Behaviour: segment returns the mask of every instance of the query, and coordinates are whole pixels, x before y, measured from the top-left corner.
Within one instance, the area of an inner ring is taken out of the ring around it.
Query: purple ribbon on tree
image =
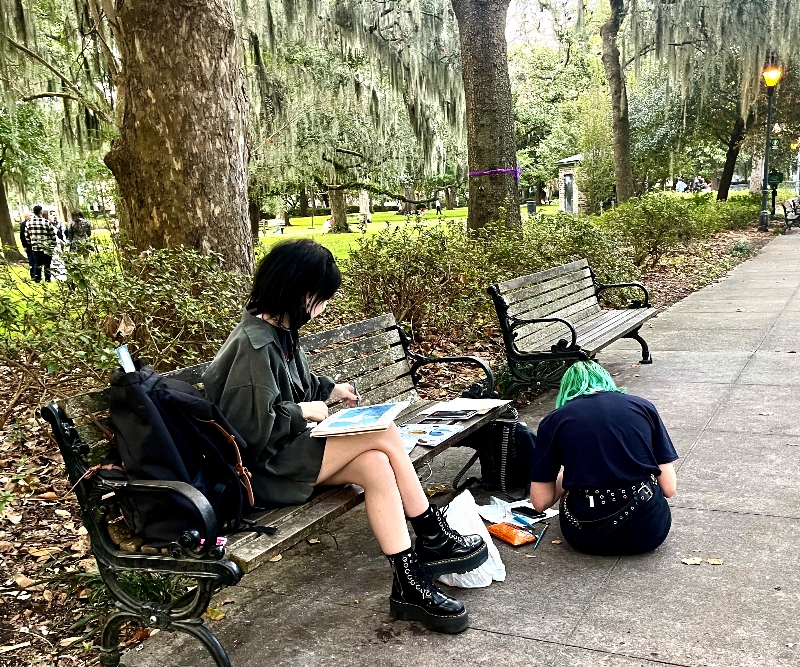
[[[503,168],[480,171],[469,172],[469,177],[476,177],[508,173],[514,175],[515,181],[519,181],[522,170],[519,166],[515,168]]]

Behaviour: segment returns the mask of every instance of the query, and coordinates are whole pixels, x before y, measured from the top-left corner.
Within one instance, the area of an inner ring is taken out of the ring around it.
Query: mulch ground
[[[104,617],[112,607],[99,579],[74,494],[70,494],[58,448],[47,432],[48,426],[35,416],[35,409],[42,401],[41,390],[22,389],[22,400],[9,409],[9,404],[20,389],[20,377],[13,369],[0,367],[0,418],[9,417],[0,431],[0,506],[6,505],[0,517],[0,664],[10,667],[85,667],[98,664],[97,644]],[[725,274],[747,256],[730,254],[731,246],[747,242],[756,252],[772,238],[753,230],[722,233],[665,257],[659,266],[646,272],[643,280],[656,307],[667,307]],[[494,368],[504,358],[498,329],[488,328],[486,341],[459,345],[455,342],[421,342],[424,353],[433,355],[468,354],[486,357]],[[472,381],[466,373],[430,369],[420,383],[428,398],[442,398]],[[150,635],[148,630],[132,626],[123,631],[123,645],[134,646]]]

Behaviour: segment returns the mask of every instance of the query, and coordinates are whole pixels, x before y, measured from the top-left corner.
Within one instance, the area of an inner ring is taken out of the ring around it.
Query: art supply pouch
[[[520,528],[510,523],[506,522],[488,526],[487,529],[490,534],[513,546],[519,546],[537,541],[537,536],[528,531]]]

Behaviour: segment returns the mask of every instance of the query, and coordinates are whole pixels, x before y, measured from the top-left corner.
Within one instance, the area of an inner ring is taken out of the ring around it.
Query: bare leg
[[[324,481],[330,484],[354,483],[364,488],[364,493],[367,516],[373,532],[383,552],[388,555],[396,554],[411,548],[411,542],[406,522],[403,504],[393,468],[387,455],[382,452],[370,449],[358,455],[338,471]]]
[[[394,473],[396,487],[402,500],[405,516],[414,517],[424,513],[429,506],[429,502],[422,488],[412,463],[403,445],[398,429],[393,425],[387,430],[382,432],[333,437],[328,437],[317,484],[357,483],[362,486],[357,480],[336,474],[343,471],[349,463],[365,452],[376,451],[385,454]]]

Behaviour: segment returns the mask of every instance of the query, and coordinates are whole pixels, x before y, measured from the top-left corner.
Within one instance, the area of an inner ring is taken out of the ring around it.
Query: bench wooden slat
[[[326,370],[320,374],[327,374],[337,383],[356,380],[361,384],[361,379],[366,373],[390,366],[400,361],[405,361],[405,356],[401,347],[397,346],[392,348],[381,350],[367,356],[352,360],[346,363],[327,368],[335,368],[334,371]]]
[[[543,295],[545,293],[579,282],[584,278],[589,278],[591,285],[591,273],[588,267],[581,270],[559,276],[544,283],[531,286],[512,292],[508,292],[503,294],[507,304],[510,306],[529,299]]]
[[[608,327],[601,331],[593,331],[585,340],[585,344],[580,345],[585,349],[594,352],[605,347],[616,340],[623,337],[630,332],[641,326],[644,322],[656,315],[657,311],[654,309],[637,309],[632,311],[633,314],[627,317],[616,321],[613,325]]]
[[[362,405],[370,405],[391,402],[397,402],[409,399],[413,401],[421,400],[408,377],[409,376],[405,376],[383,385],[371,391],[362,392],[359,387]]]
[[[642,315],[644,311],[634,310],[601,311],[598,316],[592,319],[591,324],[584,324],[578,332],[577,344],[582,348],[590,352],[595,352],[594,342],[600,340],[604,340],[609,333],[613,337],[615,331],[621,331],[620,336],[639,325],[635,324],[628,326],[629,322],[643,321],[649,318]],[[553,339],[545,344],[547,348],[558,340]]]
[[[559,339],[564,338],[569,342],[571,339],[570,331],[563,325],[556,323],[543,328],[533,331],[528,335],[523,338],[518,339],[518,345],[519,349],[537,349],[535,346],[551,338]],[[578,332],[578,327],[600,314],[601,311],[593,303],[588,305],[582,310],[572,314],[566,319],[571,322],[576,329],[576,335]]]
[[[579,319],[584,319],[589,314],[601,310],[595,297],[590,297],[578,303],[571,304],[555,312],[546,314],[546,317],[559,318],[569,321],[574,327],[576,318],[574,316],[580,313],[585,314]],[[538,338],[546,338],[548,331],[555,331],[559,332],[564,331],[566,338],[570,336],[568,328],[564,325],[560,323],[552,323],[548,324],[538,323],[534,323],[521,326],[516,331],[518,332],[517,341],[534,335]]]
[[[364,400],[383,387],[390,385],[396,385],[398,394],[415,388],[414,387],[407,360],[403,357],[402,360],[363,374],[357,377],[359,393]],[[337,383],[351,378],[339,375],[338,370],[334,370],[331,376]]]
[[[300,344],[307,353],[333,344],[338,343],[396,326],[394,315],[387,314],[366,320],[310,335],[300,338]]]
[[[395,346],[399,354],[404,355],[404,350],[399,346],[400,340],[397,330],[391,330],[334,348],[307,354],[309,366],[315,372],[319,369],[331,369],[350,359],[354,359],[373,352],[387,349],[391,346]]]
[[[588,266],[587,260],[583,258],[569,263],[551,268],[543,271],[502,282],[496,285],[501,294],[531,285],[543,282],[551,278],[584,268]]]
[[[547,293],[537,299],[533,299],[525,303],[530,305],[524,315],[520,316],[529,318],[548,317],[552,313],[561,311],[563,309],[575,304],[580,303],[588,299],[597,302],[595,292],[595,288],[590,284],[575,284],[572,289],[568,288],[563,288],[556,294]]]

